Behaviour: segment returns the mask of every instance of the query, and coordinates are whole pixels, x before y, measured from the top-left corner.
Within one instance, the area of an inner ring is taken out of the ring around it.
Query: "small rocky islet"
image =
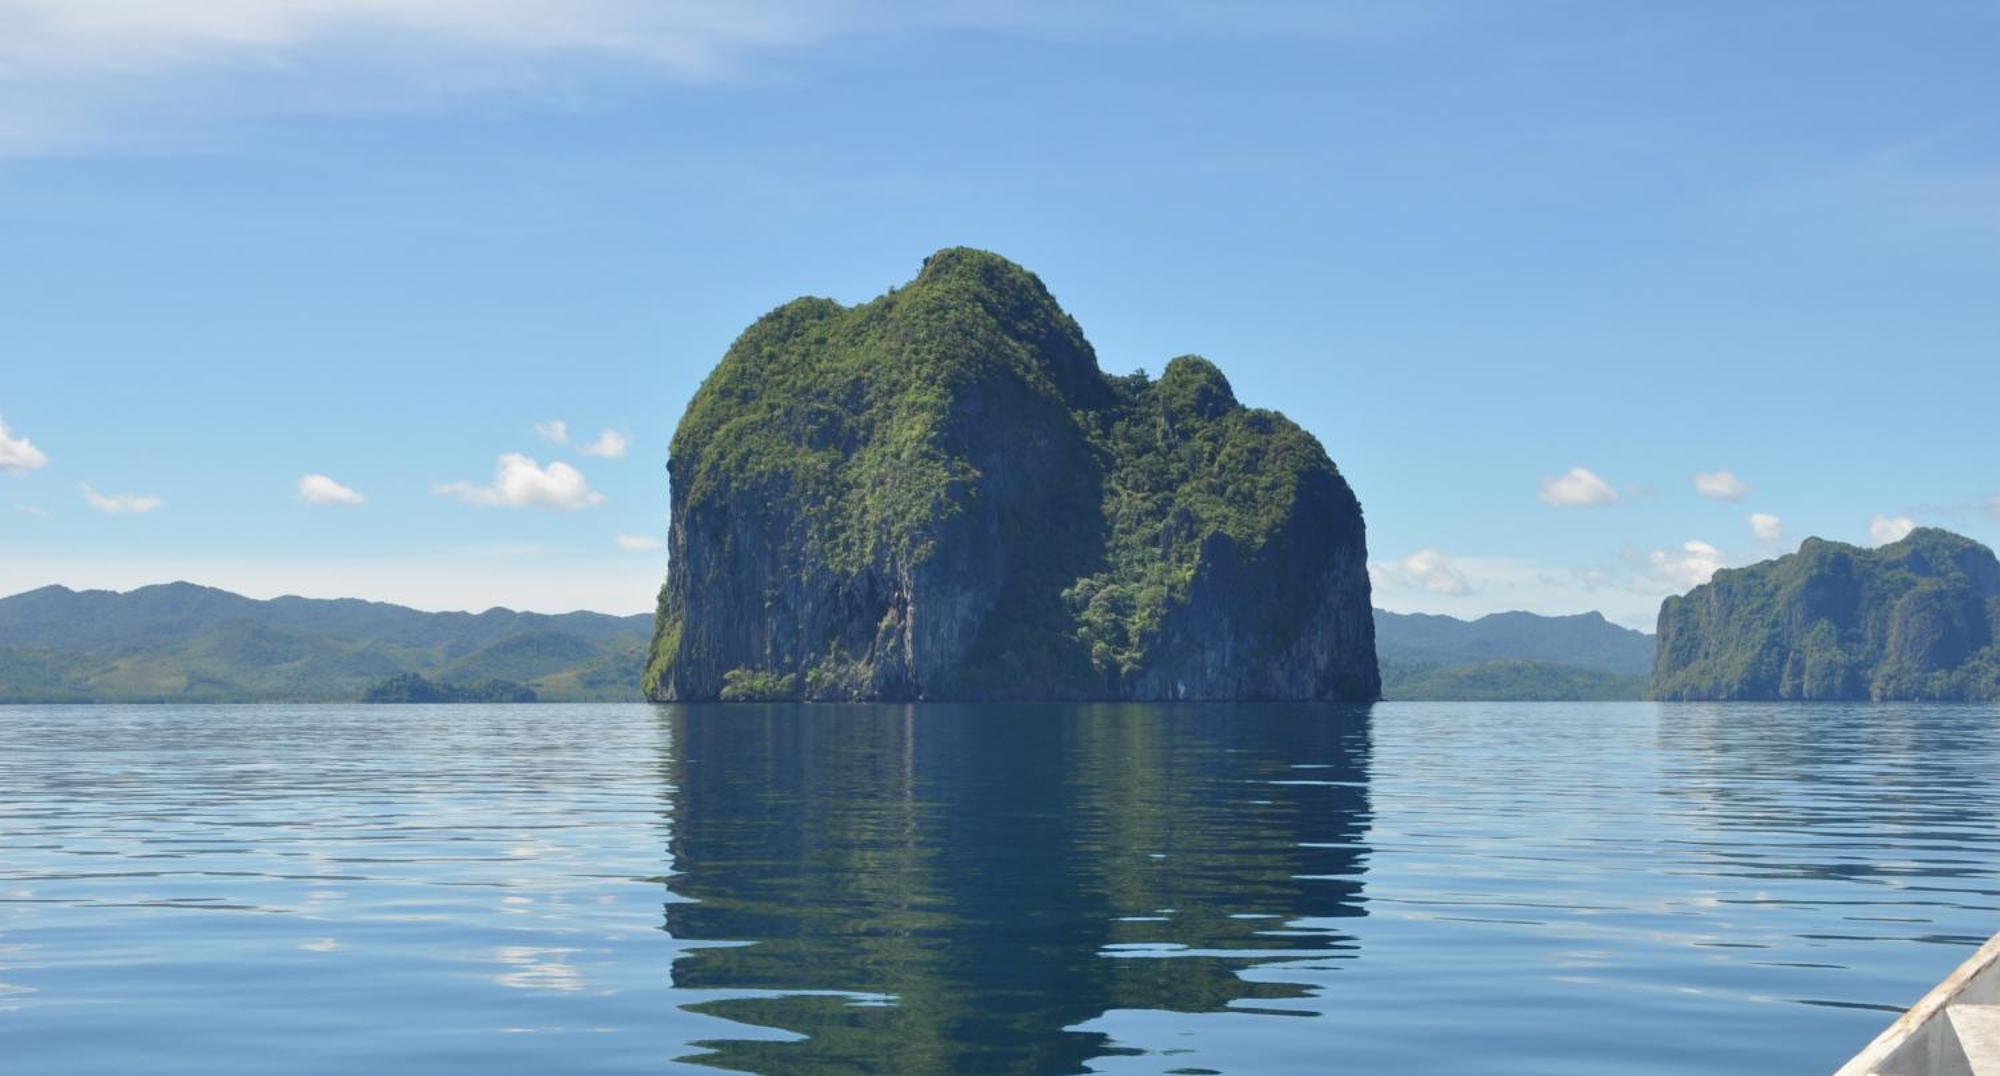
[[[644,689],[655,700],[1195,699],[1370,700],[1379,696],[1362,507],[1319,441],[1277,412],[1243,406],[1216,365],[1191,355],[1169,361],[1159,377],[1105,375],[1081,330],[1034,274],[992,253],[956,247],[931,255],[914,281],[857,307],[810,297],[780,306],[743,332],[693,397],[672,439],[669,577],[661,592]]]

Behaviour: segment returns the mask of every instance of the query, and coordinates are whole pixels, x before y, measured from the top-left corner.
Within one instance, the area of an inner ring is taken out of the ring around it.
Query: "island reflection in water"
[[[427,1073],[893,1072],[1150,1073],[1752,1074],[1831,1071],[2000,927],[2000,706],[1382,703],[1369,710],[1286,706],[670,707],[623,705],[0,707],[0,1071],[27,1076]]]
[[[1127,1051],[1076,1025],[1119,1009],[1193,1013],[1249,1008],[1274,1014],[1316,1011],[1305,985],[1240,977],[1245,966],[1304,963],[1322,971],[1355,952],[1341,922],[1364,913],[1370,731],[1367,707],[910,706],[672,708],[662,767],[673,790],[672,891],[665,927],[679,941],[751,942],[688,950],[672,968],[676,988],[719,995],[690,1009],[803,1037],[706,1041],[705,1064],[761,1072],[1079,1072],[1089,1059]]]

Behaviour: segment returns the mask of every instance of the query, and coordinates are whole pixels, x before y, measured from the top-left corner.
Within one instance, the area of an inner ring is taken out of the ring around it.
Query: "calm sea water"
[[[0,1069],[10,1074],[472,1072],[1041,1072],[1816,1073],[1835,1067],[2000,926],[2000,715],[1992,707],[1387,704],[1365,707],[260,707],[0,708]]]

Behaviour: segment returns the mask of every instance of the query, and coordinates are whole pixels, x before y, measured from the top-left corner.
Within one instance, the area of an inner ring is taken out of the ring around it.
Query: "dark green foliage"
[[[1375,610],[1377,654],[1385,669],[1392,665],[1450,667],[1502,661],[1525,661],[1588,669],[1643,679],[1654,669],[1655,637],[1610,623],[1596,612],[1566,616],[1545,616],[1524,612],[1495,613],[1470,621],[1432,614],[1400,614]]]
[[[1074,582],[1064,593],[1076,622],[1075,634],[1101,674],[1115,676],[1139,670],[1168,612],[1185,601],[1204,541],[1218,532],[1251,550],[1263,546],[1291,517],[1295,494],[1310,473],[1331,467],[1317,441],[1277,412],[1242,409],[1219,369],[1205,359],[1187,355],[1170,361],[1157,385],[1140,374],[1113,380],[1119,406],[1107,415],[1109,471],[1102,503],[1108,529],[1103,568]],[[1293,629],[1318,595],[1304,587],[1292,590],[1286,603],[1261,610],[1280,635]]]
[[[857,568],[880,542],[902,556],[918,556],[936,517],[956,510],[952,492],[973,477],[966,462],[942,437],[954,389],[1007,372],[1050,401],[1063,401],[1066,387],[1101,397],[1093,355],[1074,322],[1048,302],[1038,280],[991,254],[957,248],[930,257],[918,281],[850,311],[827,299],[799,299],[764,316],[740,337],[691,401],[671,443],[672,458],[700,461],[676,474],[691,500],[756,490],[812,504],[815,538],[836,567]],[[1058,360],[1046,365],[1032,345],[1041,345]]]
[[[1327,671],[1323,655],[1295,690],[1369,698],[1376,689],[1368,627],[1328,612],[1330,579],[1366,600],[1361,508],[1316,440],[1280,415],[1241,407],[1217,367],[1192,355],[1171,361],[1157,385],[1142,374],[1106,378],[1080,330],[1033,274],[989,252],[955,248],[931,256],[914,282],[852,309],[815,297],[793,301],[763,317],[736,341],[690,402],[672,441],[671,576],[661,592],[644,688],[651,698],[1128,697],[1186,686],[1162,656],[1164,638],[1177,637],[1183,663],[1223,649],[1268,665],[1312,637],[1349,650],[1353,670]],[[1192,588],[1205,564],[1218,594],[1234,586],[1243,608],[1193,610]],[[1254,630],[1218,618],[1252,617]],[[1243,683],[1274,683],[1260,671]]]
[[[454,660],[440,670],[440,675],[453,681],[464,682],[488,679],[532,680],[555,675],[594,663],[606,654],[604,645],[557,629],[534,629],[505,637],[473,653]],[[635,661],[628,668],[638,668]]]
[[[1985,546],[1946,531],[1924,528],[1893,544],[1873,550],[1809,538],[1797,553],[1742,569],[1722,571],[1708,584],[1663,603],[1652,693],[1660,699],[1777,699],[2000,700],[2000,563]]]
[[[408,672],[369,687],[361,701],[378,704],[447,703],[533,703],[539,701],[534,691],[518,683],[501,680],[486,680],[464,684],[429,680],[418,674]]]
[[[215,589],[179,583],[142,588],[123,594],[50,587],[0,600],[0,702],[149,702],[352,701],[384,679],[411,672],[459,683],[492,679],[525,683],[544,701],[637,701],[648,619],[583,613],[548,616],[496,609],[481,613],[429,613],[373,602],[284,598],[261,602]]]
[[[1604,701],[1643,700],[1647,693],[1647,677],[1541,661],[1505,660],[1455,666],[1403,665],[1383,661],[1383,699],[1391,701],[1434,700],[1529,701]]]
[[[737,668],[727,672],[720,698],[726,702],[764,702],[796,700],[799,696],[798,676],[790,674],[780,674],[768,671]]]

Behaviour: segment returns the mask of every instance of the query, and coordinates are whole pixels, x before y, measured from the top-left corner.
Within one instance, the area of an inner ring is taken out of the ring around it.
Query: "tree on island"
[[[423,703],[531,703],[539,701],[536,693],[526,686],[510,681],[493,679],[462,685],[441,681],[432,681],[419,674],[407,673],[390,678],[369,688],[363,698],[363,702],[380,704]]]

